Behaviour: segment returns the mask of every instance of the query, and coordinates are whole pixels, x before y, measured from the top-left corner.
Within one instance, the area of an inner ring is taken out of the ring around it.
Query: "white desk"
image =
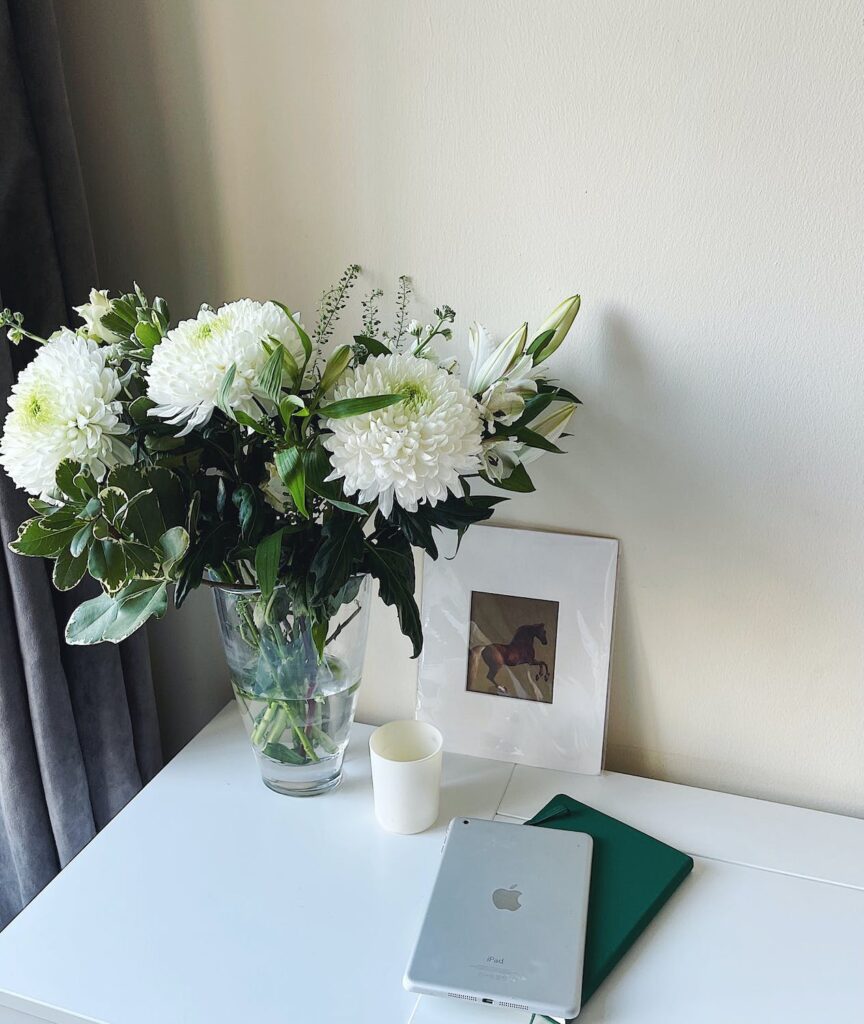
[[[99,1022],[103,1024],[374,1024],[406,1024],[417,1000],[401,990],[400,978],[435,869],[446,823],[453,815],[529,817],[555,792],[567,792],[672,842],[697,857],[696,870],[584,1011],[581,1021],[707,1024],[716,1021],[860,1023],[864,1018],[864,822],[623,776],[577,777],[453,755],[446,756],[442,816],[436,829],[417,837],[386,836],[373,822],[365,726],[355,726],[343,786],[334,794],[306,801],[280,797],[263,788],[233,705],[221,713],[47,888],[0,936],[0,1024]],[[433,1009],[455,1023],[458,1006],[439,999]],[[477,1007],[490,1024],[506,1024],[507,1012]]]

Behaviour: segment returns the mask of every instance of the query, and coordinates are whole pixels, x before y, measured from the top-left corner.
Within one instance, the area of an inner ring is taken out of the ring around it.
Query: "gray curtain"
[[[63,627],[73,608],[89,594],[86,584],[70,594],[52,590],[49,563],[12,554],[6,546],[30,512],[24,497],[0,471],[0,846],[0,927],[6,923],[106,824],[162,765],[146,638],[139,634],[119,647],[107,644],[89,648],[70,648],[63,641]],[[0,305],[22,311],[38,333],[45,334],[71,318],[71,306],[84,301],[97,273],[64,83],[56,27],[50,0],[0,0]],[[0,418],[15,374],[33,353],[27,343],[13,350],[3,337],[0,341]]]

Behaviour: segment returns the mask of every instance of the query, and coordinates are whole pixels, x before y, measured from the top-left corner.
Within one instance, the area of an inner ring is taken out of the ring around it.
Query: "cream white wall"
[[[357,259],[382,286],[404,271],[415,277],[421,311],[442,300],[498,331],[544,314],[559,297],[579,289],[585,301],[571,343],[555,364],[561,379],[585,400],[567,456],[538,464],[538,496],[512,501],[500,521],[617,536],[623,545],[608,754],[610,768],[864,815],[864,572],[861,380],[864,88],[861,8],[855,2],[800,0],[744,2],[375,0],[307,3],[288,0],[60,0],[58,5],[74,115],[104,283],[116,288],[134,277],[185,313],[203,299],[276,295],[308,310],[345,263]],[[224,696],[224,674],[206,597],[191,614],[153,630],[154,652],[169,745],[177,745]],[[370,721],[411,713],[415,671],[385,609],[377,609],[361,711]]]

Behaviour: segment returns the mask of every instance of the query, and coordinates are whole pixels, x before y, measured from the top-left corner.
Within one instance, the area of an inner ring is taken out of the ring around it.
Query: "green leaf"
[[[278,402],[282,386],[284,347],[277,343],[258,376],[257,382],[260,389],[274,404]]]
[[[35,518],[25,522],[20,528],[16,540],[9,544],[10,549],[16,553],[28,556],[56,558],[71,542],[73,538],[80,528],[80,523],[74,522],[70,527],[59,530],[46,529],[43,525],[44,520]]]
[[[61,591],[71,590],[80,581],[87,567],[88,554],[85,547],[75,555],[69,550],[61,551],[55,562],[52,575],[54,586]]]
[[[104,631],[104,639],[114,643],[119,643],[133,633],[151,617],[161,618],[167,609],[167,584],[163,581],[159,582],[145,581],[132,581],[118,596],[120,600],[119,613]]]
[[[123,531],[142,544],[154,549],[165,531],[176,525],[185,525],[187,512],[183,489],[180,479],[174,472],[164,467],[117,466],[113,469],[107,479],[108,487],[121,491],[127,498],[115,511],[119,513],[126,504],[122,517]],[[144,492],[148,492],[145,497],[135,498]]]
[[[312,627],[311,632],[319,663],[323,660],[325,644],[329,625],[328,621],[315,621]]]
[[[292,385],[296,386],[301,383],[301,371],[293,355],[289,349],[283,346],[280,342],[276,341],[282,349],[283,357],[283,369],[287,374],[288,378]]]
[[[232,363],[226,372],[221,383],[217,396],[216,404],[221,411],[230,419],[234,419],[234,414],[229,404],[229,398],[236,373],[236,364]]]
[[[54,511],[41,519],[41,526],[45,531],[56,533],[77,528],[80,524],[77,517],[75,508],[71,505],[55,507]]]
[[[126,581],[127,571],[126,557],[121,543],[111,540],[97,540],[91,545],[88,557],[88,570],[93,577],[102,583],[103,587],[112,593],[118,591]]]
[[[89,468],[83,467],[76,475],[73,482],[84,498],[94,498],[98,493],[98,485]]]
[[[308,417],[310,413],[301,397],[293,394],[289,394],[284,396],[279,404],[279,409],[280,415],[285,426],[288,427],[291,417]]]
[[[156,403],[146,396],[140,396],[131,402],[128,407],[128,413],[133,422],[137,425],[142,426],[153,426],[155,422],[153,418],[149,417],[149,411],[155,407]]]
[[[168,434],[163,435],[153,434],[147,434],[144,438],[144,444],[148,451],[155,452],[165,452],[175,450],[182,447],[185,443],[185,437],[179,437]]]
[[[143,348],[150,353],[161,340],[161,335],[158,329],[150,322],[139,321],[134,328],[134,335]]]
[[[295,446],[290,448],[276,451],[274,457],[276,468],[282,481],[288,490],[298,510],[302,516],[307,517],[305,470],[301,450]]]
[[[297,332],[303,348],[305,356],[304,367],[311,357],[312,351],[312,344],[308,335],[301,325],[297,322],[288,307],[278,301],[273,300],[276,305],[283,310]]]
[[[158,548],[165,574],[169,576],[176,565],[185,554],[189,546],[189,535],[183,527],[175,526],[165,532],[159,539]]]
[[[121,592],[112,596],[103,594],[80,605],[71,616],[66,628],[66,642],[75,645],[86,645],[108,640],[116,643],[126,638],[151,616],[161,617],[167,607],[167,588],[165,582],[133,581]]]
[[[48,515],[57,509],[57,503],[46,501],[42,499],[34,497],[26,499],[32,510],[36,512],[39,517]]]
[[[551,392],[554,401],[555,400],[568,401],[576,405],[581,405],[582,403],[580,399],[568,390],[558,385],[557,384]]]
[[[540,434],[527,427],[522,427],[514,433],[515,438],[526,445],[552,453],[563,454],[563,450],[555,444]]]
[[[164,299],[160,297],[156,297],[153,302],[152,317],[154,322],[159,326],[160,330],[163,334],[166,332],[170,318],[168,307]]]
[[[326,480],[333,468],[326,451],[320,443],[303,452],[303,460],[305,469],[307,489],[325,499],[336,508],[356,514],[366,515],[367,510],[360,506],[345,500],[341,483],[337,480]]]
[[[238,511],[241,534],[245,539],[253,532],[258,519],[260,495],[260,491],[248,483],[243,483],[232,493],[232,500]]]
[[[255,552],[255,568],[258,585],[265,600],[270,598],[276,583],[281,556],[281,546],[283,530],[280,529],[266,537],[257,546]]]
[[[232,523],[224,520],[219,522],[193,544],[184,561],[182,571],[175,590],[175,605],[179,608],[193,589],[200,585],[205,568],[209,565],[218,566],[223,562],[229,549],[236,543],[236,526]]]
[[[115,486],[107,486],[101,489],[99,497],[102,507],[102,515],[113,524],[120,518],[121,514],[125,510],[130,497],[126,492]]]
[[[549,342],[555,333],[554,328],[543,332],[534,339],[528,347],[526,351],[527,355],[533,356]]]
[[[123,546],[130,575],[149,576],[155,576],[160,567],[160,555],[151,548],[133,541],[124,541]]]
[[[255,432],[263,436],[270,437],[272,432],[268,428],[265,421],[259,421],[241,410],[234,411],[234,417],[237,423],[251,429]]]
[[[88,523],[75,534],[70,543],[69,548],[69,553],[71,557],[76,558],[80,556],[88,547],[93,536],[93,527],[92,523]]]
[[[404,400],[404,395],[390,394],[339,400],[329,405],[323,406],[317,410],[320,415],[331,419],[344,418],[382,409],[400,402]]]
[[[66,642],[72,645],[87,645],[101,642],[104,638],[104,631],[117,617],[119,610],[119,597],[101,594],[95,598],[84,602],[74,611],[67,624],[65,631]]]
[[[493,480],[484,474],[480,474],[488,483],[506,490],[523,493],[533,492],[535,488],[524,466],[520,462],[510,475],[501,481]]]
[[[196,535],[200,510],[202,495],[200,490],[196,490],[193,494],[188,509],[185,523],[187,531],[190,537]]]
[[[55,475],[55,481],[58,490],[68,498],[75,502],[81,501],[83,497],[80,490],[75,481],[75,477],[79,472],[80,468],[80,464],[67,459],[62,461],[57,468]]]
[[[351,347],[347,345],[340,345],[333,353],[328,360],[320,384],[320,390],[322,394],[328,392],[346,369],[351,359],[352,353]]]
[[[357,564],[363,553],[363,532],[356,517],[334,513],[325,523],[322,530],[322,539],[310,565],[310,571],[315,580],[312,590],[313,601],[319,603],[338,591],[354,573]]]
[[[387,542],[365,542],[365,562],[371,575],[378,580],[381,599],[385,604],[395,607],[403,634],[411,640],[413,650],[412,657],[416,658],[421,653],[423,641],[420,614],[414,596],[415,578],[413,558],[408,542],[403,537],[395,537]]]
[[[262,751],[263,755],[279,762],[294,765],[302,765],[306,763],[305,758],[291,748],[279,742],[269,742],[263,747]]]
[[[508,498],[489,496],[473,496],[467,494],[463,496],[451,495],[444,501],[433,506],[423,502],[414,513],[407,513],[395,504],[388,521],[380,517],[379,522],[390,523],[401,531],[411,545],[423,548],[434,560],[439,553],[432,533],[433,529],[447,529],[457,531],[459,541],[470,526],[489,519],[493,514],[496,506]]]
[[[365,335],[358,335],[353,337],[356,344],[365,347],[369,354],[373,356],[379,356],[392,354],[390,348],[385,344],[379,340]]]

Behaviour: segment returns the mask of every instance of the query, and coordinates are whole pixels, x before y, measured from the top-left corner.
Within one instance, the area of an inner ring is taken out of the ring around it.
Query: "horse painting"
[[[537,671],[533,674],[535,683],[539,683],[542,677],[544,682],[550,681],[550,671],[547,662],[537,657],[534,647],[535,641],[539,641],[542,645],[548,644],[546,626],[542,622],[518,627],[509,643],[492,643],[475,646],[470,650],[469,665],[469,678],[478,679],[483,673],[497,692],[503,695],[516,696],[512,691],[512,686],[499,682],[498,675],[502,669],[524,665]],[[543,699],[538,686],[534,686],[537,696],[532,699]],[[506,684],[511,681],[507,677]]]

